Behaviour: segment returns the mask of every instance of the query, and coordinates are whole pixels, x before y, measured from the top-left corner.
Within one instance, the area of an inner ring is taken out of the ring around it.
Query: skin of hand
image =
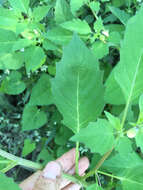
[[[82,187],[80,185],[71,183],[70,181],[61,177],[62,173],[63,172],[71,175],[75,174],[75,159],[76,155],[74,147],[73,149],[63,155],[55,161],[52,161],[47,164],[43,171],[38,171],[25,180],[19,185],[22,190],[78,190]],[[84,157],[79,160],[79,175],[84,175],[84,173],[89,166],[89,162],[87,157]]]

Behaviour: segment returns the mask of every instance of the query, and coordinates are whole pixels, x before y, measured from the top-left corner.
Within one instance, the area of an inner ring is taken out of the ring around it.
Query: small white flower
[[[105,31],[101,31],[103,32],[101,33],[107,37],[109,37],[109,31],[108,30],[103,30]]]
[[[23,48],[19,51],[24,52],[26,50]]]

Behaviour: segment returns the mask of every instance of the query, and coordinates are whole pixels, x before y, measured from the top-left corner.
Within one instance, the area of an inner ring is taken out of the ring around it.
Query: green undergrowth
[[[143,40],[142,36],[143,32],[143,8],[142,1],[136,0],[102,0],[98,1],[94,0],[21,0],[17,1],[11,0],[1,0],[0,3],[0,190],[19,190],[18,184],[35,171],[44,167],[46,163],[57,158],[72,148],[76,146],[76,158],[75,162],[76,170],[76,175],[73,176],[63,173],[63,177],[69,179],[73,182],[81,184],[82,188],[88,190],[143,190],[143,82],[142,78],[143,74]],[[90,161],[90,166],[85,175],[81,178],[78,174],[78,161],[80,156],[87,156]]]

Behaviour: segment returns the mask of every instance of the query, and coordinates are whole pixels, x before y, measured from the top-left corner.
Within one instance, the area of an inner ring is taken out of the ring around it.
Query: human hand
[[[78,190],[80,189],[80,185],[71,183],[70,181],[61,177],[62,173],[63,172],[71,175],[75,174],[75,149],[73,149],[66,153],[55,161],[49,162],[43,171],[39,171],[35,173],[31,176],[25,180],[20,184],[21,189],[24,190]],[[87,157],[84,157],[79,160],[79,175],[84,175],[85,170],[88,168],[89,164]]]

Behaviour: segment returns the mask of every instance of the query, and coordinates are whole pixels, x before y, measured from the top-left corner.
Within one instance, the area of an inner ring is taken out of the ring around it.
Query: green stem
[[[84,180],[85,180],[89,177],[95,174],[96,172],[100,167],[103,163],[108,157],[111,153],[113,150],[114,148],[114,146],[111,150],[104,154],[104,155],[101,159],[97,164],[95,168],[87,173],[86,175],[81,178]]]
[[[17,166],[17,163],[12,161],[11,163],[6,166],[8,167],[3,168],[5,169],[0,170],[0,172],[5,173],[16,166]]]
[[[113,178],[120,180],[123,178],[110,174],[106,173],[107,172],[99,171],[98,169],[97,173],[107,176]]]
[[[62,175],[64,179],[65,178],[68,180],[73,182],[74,183],[79,184],[84,187],[87,187],[88,185],[88,184],[84,179],[83,181],[82,177],[78,176],[72,176],[68,174],[63,173]]]
[[[76,142],[76,155],[75,168],[77,176],[79,173],[79,166],[78,168],[79,162],[78,164],[79,158],[79,142]]]
[[[39,170],[43,168],[44,167],[40,164],[27,160],[13,155],[7,152],[0,149],[0,156],[1,156],[10,160],[11,160],[17,164],[15,165],[19,165],[29,168],[36,170]]]

